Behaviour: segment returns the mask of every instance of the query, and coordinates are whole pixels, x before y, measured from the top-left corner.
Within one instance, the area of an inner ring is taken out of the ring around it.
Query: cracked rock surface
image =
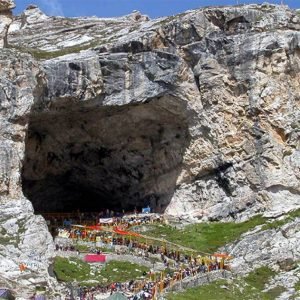
[[[299,243],[300,233],[300,219],[298,216],[295,220],[275,229],[261,231],[259,227],[253,231],[245,234],[236,242],[223,248],[222,251],[227,251],[233,258],[231,265],[232,271],[240,276],[245,275],[251,271],[262,266],[267,266],[277,272],[265,288],[265,291],[281,286],[284,290],[277,299],[298,299],[299,293],[296,288],[300,281],[300,247]]]
[[[84,206],[89,210],[109,206],[114,209],[130,209],[150,204],[155,210],[191,221],[220,220],[225,221],[244,220],[257,213],[263,213],[267,216],[277,216],[300,206],[299,96],[300,92],[300,19],[298,13],[285,7],[266,4],[229,7],[214,7],[188,11],[180,15],[152,20],[136,12],[124,17],[107,19],[48,17],[37,6],[32,6],[6,24],[1,18],[10,14],[11,2],[2,0],[0,6],[1,41],[9,47],[0,52],[0,183],[1,211],[10,211],[13,222],[8,224],[4,214],[0,216],[1,240],[0,264],[9,259],[9,268],[0,274],[7,281],[21,277],[18,262],[30,258],[32,249],[38,248],[38,253],[31,259],[37,263],[39,257],[43,258],[39,269],[36,273],[36,280],[48,280],[46,271],[53,255],[52,240],[41,218],[33,214],[32,204],[36,211],[71,210]],[[272,243],[264,251],[250,252],[246,242],[235,249],[236,255],[249,264],[255,259],[261,260],[284,255],[298,257],[299,250],[295,240],[299,234],[295,230],[299,224],[294,224],[284,235],[280,232],[269,232],[273,238],[269,240],[266,232],[258,233],[257,240]],[[15,205],[21,209],[17,217],[12,209]],[[26,241],[33,236],[36,240],[35,246]],[[19,229],[18,218],[24,223],[24,229]],[[287,247],[288,252],[275,251]],[[283,248],[277,247],[282,242]]]
[[[288,223],[281,227],[276,229],[260,231],[252,233],[248,233],[237,242],[225,249],[235,257],[232,264],[232,268],[238,273],[246,273],[250,270],[258,267],[262,265],[268,265],[270,266],[287,260],[296,261],[300,260],[300,247],[299,243],[300,231],[300,218],[297,218],[295,221]]]
[[[11,8],[12,10],[15,6],[13,1],[11,0],[1,0],[0,3],[0,48],[6,47],[7,45],[7,37],[8,29],[12,21],[12,15]]]

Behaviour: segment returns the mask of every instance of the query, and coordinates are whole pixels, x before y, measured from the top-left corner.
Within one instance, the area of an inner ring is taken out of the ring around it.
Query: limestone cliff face
[[[23,195],[20,174],[25,153],[25,138],[27,130],[29,112],[36,98],[38,87],[37,79],[40,72],[38,64],[27,54],[22,54],[16,51],[2,49],[0,55],[0,97],[1,101],[0,118],[1,128],[0,133],[0,205],[1,209],[0,220],[0,284],[10,287],[26,298],[28,293],[24,287],[34,290],[35,284],[45,284],[50,285],[48,272],[49,260],[53,255],[54,248],[52,239],[44,220],[41,216],[34,215],[32,205]],[[19,267],[22,263],[30,265],[28,271],[21,273]],[[30,276],[31,271],[38,276]]]
[[[1,207],[10,209],[18,203],[24,203],[24,212],[20,209],[28,226],[16,245],[2,246],[0,255],[14,257],[7,278],[14,277],[18,272],[19,252],[26,243],[22,239],[31,229],[28,223],[41,220],[33,214],[29,199],[37,211],[67,210],[105,207],[129,209],[149,204],[154,208],[167,214],[192,220],[241,220],[259,212],[275,215],[300,206],[299,96],[300,92],[300,19],[297,13],[283,6],[263,5],[208,8],[190,11],[177,16],[152,20],[136,12],[125,17],[113,19],[48,17],[35,6],[29,7],[21,16],[15,17],[8,30],[7,42],[9,49],[1,51],[0,154],[1,178],[0,185]],[[48,258],[51,254],[51,240],[42,224],[37,241],[41,256]],[[2,231],[3,238],[11,238],[9,231]]]
[[[0,48],[7,46],[7,34],[9,26],[12,21],[12,16],[11,9],[15,7],[15,6],[12,0],[1,0],[0,3]]]
[[[114,202],[129,202],[132,206],[139,201],[142,206],[147,202],[170,215],[215,219],[242,218],[259,211],[281,212],[299,204],[299,91],[299,18],[296,13],[282,6],[253,6],[209,8],[187,12],[174,17],[150,20],[136,12],[131,15],[114,19],[47,17],[36,6],[31,6],[11,24],[8,37],[9,47],[31,52],[37,60],[42,73],[39,85],[40,93],[31,109],[31,120],[23,179],[28,181],[29,198],[40,198],[45,186],[53,190],[45,201],[51,206],[52,196],[64,193],[56,188],[67,175],[71,182],[80,184],[102,198],[114,198]],[[91,166],[88,156],[93,152],[102,157]],[[75,54],[64,55],[85,48],[92,48]],[[113,190],[117,194],[110,197]],[[36,151],[29,145],[35,145]]]

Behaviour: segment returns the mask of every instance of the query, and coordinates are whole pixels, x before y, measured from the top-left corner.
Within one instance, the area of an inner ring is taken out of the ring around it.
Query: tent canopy
[[[214,253],[213,255],[214,257],[225,258],[231,258],[230,255],[229,255],[225,253]]]
[[[0,288],[0,300],[14,300],[15,298],[12,294],[10,290],[5,288]]]
[[[114,223],[114,219],[112,218],[100,218],[99,221],[99,223],[104,224],[110,224]]]
[[[146,208],[142,208],[142,213],[146,213],[146,214],[151,212],[151,208],[149,207],[144,207]]]
[[[86,226],[86,228],[91,230],[100,231],[104,229],[99,225],[95,225],[91,226]]]

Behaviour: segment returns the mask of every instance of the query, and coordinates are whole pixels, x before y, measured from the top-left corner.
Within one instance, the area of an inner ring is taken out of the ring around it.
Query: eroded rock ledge
[[[148,203],[166,214],[191,220],[241,220],[260,212],[270,215],[277,215],[299,206],[300,198],[299,103],[300,37],[299,33],[300,25],[299,15],[286,7],[270,5],[248,5],[233,7],[215,7],[189,11],[177,16],[152,20],[136,12],[123,18],[109,19],[48,17],[33,5],[21,15],[14,18],[8,30],[7,42],[9,48],[0,52],[0,123],[0,162],[1,172],[0,185],[1,207],[10,212],[19,200],[25,208],[22,216],[30,225],[41,221],[39,238],[29,225],[18,229],[15,225],[19,217],[12,214],[10,226],[16,231],[3,230],[0,237],[10,241],[13,235],[18,237],[15,243],[2,244],[0,248],[1,268],[6,268],[3,276],[8,280],[21,277],[18,267],[21,250],[24,259],[37,260],[42,257],[38,280],[48,280],[47,270],[52,254],[51,238],[42,221],[34,218],[31,202],[37,210],[70,209],[86,206],[92,209],[105,206],[125,208],[140,207]],[[28,236],[37,236],[38,254],[30,258],[32,248],[28,246]],[[1,228],[6,226],[6,216],[1,214],[0,219]],[[5,267],[5,258],[9,258],[9,267]]]

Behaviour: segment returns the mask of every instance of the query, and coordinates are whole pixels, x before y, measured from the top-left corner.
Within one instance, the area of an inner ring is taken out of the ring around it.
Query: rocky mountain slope
[[[300,92],[300,15],[286,7],[266,4],[229,7],[212,7],[189,11],[180,15],[152,20],[136,12],[121,18],[110,19],[49,17],[32,5],[19,16],[11,17],[13,3],[8,0],[0,0],[0,46],[6,47],[0,51],[0,169],[0,196],[1,200],[0,231],[0,277],[9,282],[19,277],[19,285],[29,286],[28,274],[19,272],[19,264],[25,261],[33,262],[36,282],[49,282],[47,269],[53,253],[52,240],[41,217],[33,214],[32,204],[36,211],[95,209],[101,207],[120,208],[128,210],[150,204],[155,210],[191,221],[240,221],[261,212],[268,216],[278,216],[300,206],[299,96]]]

